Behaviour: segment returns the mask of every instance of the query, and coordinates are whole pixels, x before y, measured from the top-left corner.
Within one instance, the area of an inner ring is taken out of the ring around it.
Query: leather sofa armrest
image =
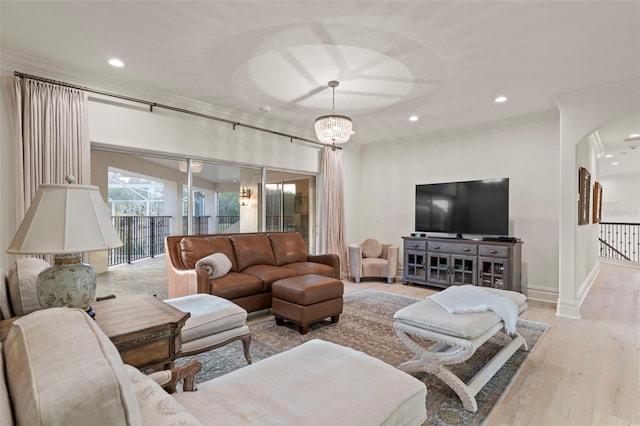
[[[335,272],[335,278],[340,279],[340,259],[337,254],[325,254],[321,255],[308,255],[307,261],[325,264],[333,267]]]
[[[174,298],[199,293],[209,293],[209,279],[206,271],[199,269],[189,269],[184,266],[180,260],[178,246],[176,242],[167,237],[165,242],[167,271],[168,275],[168,298]]]

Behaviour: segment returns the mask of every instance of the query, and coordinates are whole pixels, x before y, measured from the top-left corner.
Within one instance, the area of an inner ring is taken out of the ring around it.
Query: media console
[[[470,239],[404,236],[403,271],[403,284],[413,283],[444,288],[454,285],[463,285],[467,284],[516,291],[521,293],[521,247],[523,243],[518,238],[507,240],[474,240]]]

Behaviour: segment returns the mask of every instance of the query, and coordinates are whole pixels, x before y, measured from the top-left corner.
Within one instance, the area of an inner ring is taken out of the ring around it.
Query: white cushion
[[[13,311],[15,315],[25,315],[34,311],[41,309],[37,294],[36,285],[37,278],[40,272],[50,266],[46,261],[38,258],[23,258],[17,260],[11,265],[8,276],[9,290]]]
[[[142,421],[134,391],[117,349],[109,339],[82,309],[52,308],[34,312],[15,321],[10,330],[4,346],[5,352],[7,375],[16,424],[33,425],[79,425],[88,423],[98,425],[141,425]]]
[[[0,348],[0,425],[14,425],[13,419],[10,399],[7,385],[4,360],[2,352],[3,352],[1,345]]]
[[[232,266],[232,262],[230,260],[225,254],[221,253],[214,253],[196,261],[195,267],[206,270],[210,279],[213,279],[221,277],[227,274],[230,270]]]
[[[394,318],[405,323],[441,334],[469,339],[477,337],[489,330],[492,326],[500,322],[500,318],[494,313],[490,311],[476,313],[452,314],[428,298],[417,303],[405,307],[394,313]],[[483,289],[502,295],[514,301],[518,307],[518,313],[522,313],[526,308],[526,296],[516,292],[493,289],[483,287]]]
[[[165,302],[184,312],[189,312],[190,316],[183,327],[181,333],[183,343],[187,343],[194,340],[244,326],[247,318],[247,311],[234,303],[226,299],[208,294],[201,293],[165,300]]]
[[[142,418],[143,424],[156,426],[171,425],[180,426],[203,425],[195,417],[185,410],[185,408],[164,390],[159,384],[132,366],[126,365],[125,367],[131,381],[135,393]]]
[[[421,425],[426,419],[425,401],[427,390],[424,383],[386,363],[356,350],[321,340],[312,340],[299,346],[198,385],[198,391],[178,393],[174,396],[188,411],[204,423],[214,423],[224,425],[383,425],[388,424]]]

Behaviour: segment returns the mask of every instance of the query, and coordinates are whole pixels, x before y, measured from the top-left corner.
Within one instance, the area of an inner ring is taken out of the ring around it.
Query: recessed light
[[[415,115],[413,115],[409,117],[409,121],[414,122],[418,121],[419,119],[419,117]]]
[[[614,166],[619,164],[619,162],[613,162],[610,164],[614,165]]]
[[[606,153],[605,158],[611,158],[614,156],[611,154],[607,154]]]
[[[119,59],[115,58],[113,58],[108,61],[108,62],[111,66],[120,68],[124,66],[124,62]]]
[[[494,99],[495,104],[496,103],[501,103],[506,102],[508,98],[505,96],[499,96]]]

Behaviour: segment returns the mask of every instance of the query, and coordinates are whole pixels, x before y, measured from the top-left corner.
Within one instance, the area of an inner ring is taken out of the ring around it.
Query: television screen
[[[494,236],[508,235],[509,207],[509,178],[485,180],[416,185],[415,226],[415,230],[421,232],[433,232],[488,235]]]

